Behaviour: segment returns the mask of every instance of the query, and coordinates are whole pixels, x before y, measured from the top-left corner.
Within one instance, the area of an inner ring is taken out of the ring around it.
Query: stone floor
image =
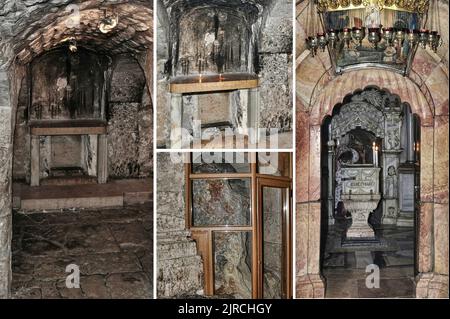
[[[336,243],[340,240],[345,225],[339,223],[329,227],[326,249],[323,260],[323,273],[326,279],[326,298],[414,298],[414,231],[412,227],[400,227],[388,225],[376,227],[376,233],[379,238],[383,238],[384,244],[379,247],[374,246],[367,248],[361,247],[340,249]],[[380,287],[370,289],[366,287],[366,277],[370,274],[365,271],[368,264],[376,264],[380,270]]]
[[[152,203],[118,208],[104,209],[63,210],[56,212],[37,212],[31,213],[13,212],[13,265],[12,298],[153,298],[153,242]],[[70,272],[65,272],[68,264],[76,264],[80,270],[80,288],[66,288],[66,279]]]

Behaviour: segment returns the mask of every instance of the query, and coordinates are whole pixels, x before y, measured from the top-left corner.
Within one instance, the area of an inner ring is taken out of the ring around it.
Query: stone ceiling
[[[115,54],[127,52],[137,53],[145,51],[152,47],[153,39],[153,2],[149,0],[136,0],[132,1],[118,0],[8,0],[0,2],[0,65],[10,63],[16,56],[19,63],[28,63],[36,56],[52,48],[67,44],[69,38],[75,38],[77,45],[100,52]],[[105,13],[105,8],[108,13],[115,13],[119,17],[117,26],[111,31],[105,34],[100,32],[98,26]],[[70,10],[72,4],[77,4],[80,18],[78,26],[72,28],[71,19],[74,15]]]
[[[264,11],[264,9],[271,5],[275,0],[157,0],[162,2],[164,6],[167,10],[172,21],[177,21],[182,14],[194,8],[205,7],[213,8],[217,7],[230,9],[234,11],[239,11],[244,13],[248,16],[252,16],[256,17]]]

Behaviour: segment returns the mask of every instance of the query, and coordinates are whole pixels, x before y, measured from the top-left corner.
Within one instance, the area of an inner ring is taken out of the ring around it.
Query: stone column
[[[182,147],[182,119],[183,111],[182,94],[172,93],[170,96],[170,119],[171,123],[170,130],[170,148],[177,149]]]
[[[327,187],[328,191],[328,224],[333,226],[334,222],[334,187],[333,189],[334,183],[334,146],[335,144],[333,140],[329,140],[327,144],[328,146],[328,183]]]
[[[7,298],[10,296],[11,273],[11,248],[12,226],[12,202],[11,198],[12,190],[11,180],[12,178],[12,126],[11,119],[12,117],[9,90],[9,83],[6,71],[0,69],[0,299]]]
[[[98,135],[98,140],[97,144],[98,144],[97,171],[98,183],[101,184],[106,183],[108,178],[108,151],[107,147],[108,147],[107,135],[105,134],[100,134],[102,135]]]
[[[258,143],[260,138],[259,133],[260,135],[259,129],[260,107],[260,103],[259,88],[254,88],[249,90],[249,95],[248,114],[247,118],[248,122],[248,126],[250,135],[249,134],[250,144],[254,144]]]
[[[31,147],[30,154],[30,173],[31,171],[30,184],[32,186],[39,186],[40,182],[40,137],[36,135],[32,135],[31,137],[31,141],[30,146]]]
[[[392,105],[386,112],[384,126],[385,136],[383,140],[383,152],[382,156],[383,172],[383,211],[382,224],[396,224],[397,220],[400,215],[399,204],[399,173],[400,155],[402,152],[400,140],[401,140],[402,117],[400,105]]]

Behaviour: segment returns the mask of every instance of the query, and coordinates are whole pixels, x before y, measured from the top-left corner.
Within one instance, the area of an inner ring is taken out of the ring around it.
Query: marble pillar
[[[98,146],[97,167],[97,173],[98,183],[101,184],[106,183],[108,178],[108,142],[107,135],[105,134],[100,134],[102,135],[98,135],[97,148]]]
[[[34,135],[31,136],[31,141],[30,145],[31,149],[30,154],[30,162],[31,160],[30,168],[31,172],[30,185],[33,186],[39,186],[40,182],[40,136]]]
[[[182,127],[183,107],[182,94],[175,93],[171,93],[170,102],[170,118],[171,122],[170,131],[170,148],[174,149],[178,149],[182,148]]]
[[[383,196],[382,203],[383,209],[382,224],[396,224],[400,215],[399,204],[399,174],[400,156],[402,152],[401,143],[401,134],[403,118],[401,105],[397,100],[393,99],[389,106],[385,108],[385,114],[384,127],[385,135],[383,141],[382,159],[383,171]]]
[[[334,219],[334,173],[335,169],[334,166],[335,162],[334,149],[335,144],[333,140],[331,140],[327,142],[328,148],[328,183],[327,187],[328,199],[328,223],[329,225],[333,225],[335,220]]]
[[[247,118],[248,122],[249,134],[250,143],[255,145],[259,141],[260,137],[259,125],[260,111],[260,103],[259,88],[253,88],[249,90],[249,97],[248,114]]]

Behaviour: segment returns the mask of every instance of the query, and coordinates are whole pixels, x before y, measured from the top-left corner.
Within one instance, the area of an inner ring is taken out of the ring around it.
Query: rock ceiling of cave
[[[77,45],[112,55],[127,52],[138,53],[151,49],[153,41],[153,5],[151,0],[141,1],[101,0],[74,1],[68,0],[23,0],[19,6],[15,0],[9,0],[0,5],[0,35],[1,39],[0,50],[0,60],[11,59],[16,56],[19,63],[27,63],[36,56],[48,50],[65,44],[71,39],[75,39]],[[118,14],[118,25],[108,33],[102,33],[99,29],[99,24],[105,16],[105,9],[108,14]],[[79,23],[76,27],[72,27],[72,19],[71,4],[76,4],[79,11]]]
[[[265,7],[269,6],[274,0],[158,0],[163,2],[165,8],[169,10],[172,18],[176,19],[185,12],[197,7],[226,7],[237,11],[241,11],[246,13],[255,12],[255,14],[261,13]]]

